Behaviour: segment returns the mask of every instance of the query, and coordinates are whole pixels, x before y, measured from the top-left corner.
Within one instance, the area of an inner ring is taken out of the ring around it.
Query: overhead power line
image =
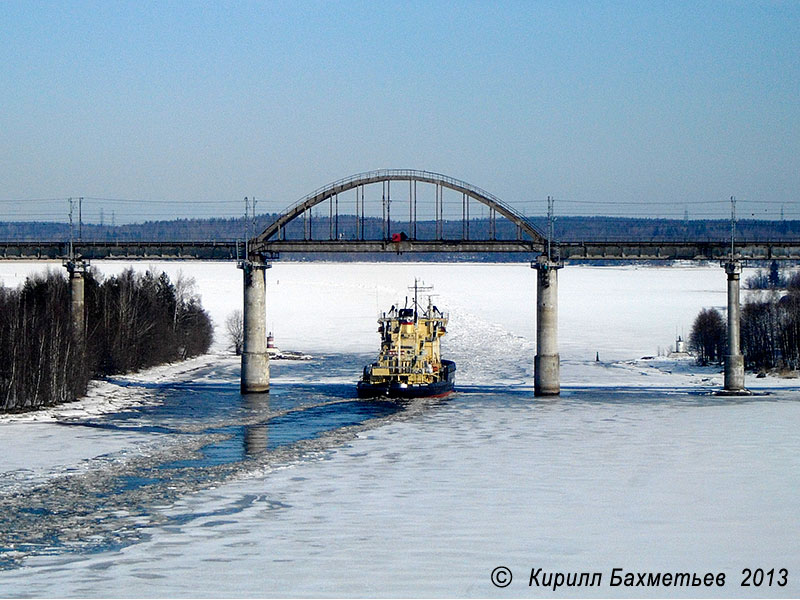
[[[69,199],[66,197],[61,198],[51,198],[19,199],[0,199],[0,203],[7,204],[41,203],[65,202]]]
[[[239,204],[241,201],[229,200],[187,200],[153,199],[110,198],[81,196],[86,200],[114,203],[137,204],[151,204],[189,206],[200,204],[206,205],[235,204]],[[62,197],[60,198],[28,198],[0,199],[0,203],[9,204],[67,202],[70,197]]]
[[[83,198],[87,200],[107,202],[131,204],[157,204],[180,205],[187,206],[199,204],[209,205],[230,204],[240,204],[240,200],[179,200],[157,199],[141,199],[119,198],[87,197]]]

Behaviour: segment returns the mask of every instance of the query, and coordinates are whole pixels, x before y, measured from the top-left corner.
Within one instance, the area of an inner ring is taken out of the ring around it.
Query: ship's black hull
[[[387,397],[391,398],[410,399],[415,398],[444,396],[453,391],[454,387],[456,366],[453,361],[442,360],[443,374],[442,380],[424,385],[405,385],[398,382],[394,382],[375,384],[360,380],[357,385],[358,397],[363,398]]]

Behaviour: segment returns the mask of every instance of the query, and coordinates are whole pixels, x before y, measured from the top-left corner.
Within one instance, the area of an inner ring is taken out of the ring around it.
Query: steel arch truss
[[[490,218],[490,236],[494,235],[494,216],[498,213],[517,227],[519,247],[540,248],[546,241],[545,236],[522,214],[490,193],[463,181],[434,172],[415,170],[393,170],[389,169],[361,173],[336,181],[310,193],[290,207],[261,233],[250,241],[250,250],[257,252],[284,245],[286,226],[296,219],[306,216],[313,207],[328,200],[337,199],[339,194],[371,184],[396,181],[420,182],[437,186],[437,240],[419,241],[420,249],[435,250],[440,241],[443,250],[450,251],[460,243],[464,243],[471,248],[481,242],[469,239],[469,224],[468,199],[472,199],[488,207]],[[462,194],[466,210],[462,239],[444,241],[441,234],[440,224],[442,220],[441,207],[441,191],[444,187]],[[344,252],[351,241],[328,240],[319,242],[307,241],[308,246],[321,243],[327,251],[335,251],[338,244]],[[403,245],[414,250],[416,232],[412,230],[410,239]],[[371,243],[374,250],[374,243],[389,243],[389,239],[379,240],[362,240],[361,242]],[[486,241],[488,250],[496,240]],[[416,206],[416,188],[414,188],[414,202]],[[384,232],[384,238],[390,236],[391,232]],[[362,190],[362,212],[363,208],[363,194]],[[506,240],[505,247],[510,245]]]

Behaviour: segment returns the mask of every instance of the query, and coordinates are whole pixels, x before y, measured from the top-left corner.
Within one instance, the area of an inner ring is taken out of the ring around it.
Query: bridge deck
[[[358,240],[286,240],[260,243],[252,247],[256,252],[265,254],[326,253],[457,253],[472,254],[495,253],[518,253],[523,261],[530,255],[540,255],[545,249],[541,243],[529,241],[500,240],[486,241],[456,240],[407,240],[402,242]],[[562,259],[577,262],[591,260],[722,260],[730,254],[730,243],[723,241],[654,241],[616,240],[605,241],[564,242],[557,245]],[[212,241],[82,241],[73,243],[75,255],[85,259],[116,259],[235,260],[243,256],[243,244],[234,240]],[[64,241],[12,241],[0,241],[0,259],[58,260],[69,257],[69,243]],[[760,260],[800,260],[800,241],[743,241],[736,243],[736,254],[743,259]]]
[[[382,241],[276,241],[259,245],[257,250],[272,253],[303,253],[314,252],[377,253],[386,252],[403,253],[426,252],[468,253],[514,253],[541,254],[545,249],[542,243],[509,240],[481,241],[448,240],[432,241],[410,240],[400,242]],[[596,260],[713,260],[726,258],[730,251],[730,241],[624,241],[611,241],[565,242],[557,245],[561,259],[573,261]],[[800,260],[800,241],[771,241],[751,242],[743,241],[736,244],[736,254],[744,259],[761,260]]]
[[[209,260],[235,260],[237,256],[237,240],[222,240],[220,241],[78,241],[73,244],[75,256],[85,259],[116,259],[125,260],[148,259]],[[69,256],[69,241],[0,241],[0,260],[31,259],[31,260],[64,259]],[[243,244],[238,241],[239,253],[243,252]]]

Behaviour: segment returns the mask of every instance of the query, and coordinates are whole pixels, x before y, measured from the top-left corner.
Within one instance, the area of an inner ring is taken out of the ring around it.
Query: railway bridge
[[[558,273],[566,261],[719,261],[727,276],[727,324],[728,354],[725,358],[724,394],[745,394],[744,363],[740,348],[740,275],[743,260],[800,260],[800,241],[736,240],[733,226],[730,240],[659,241],[625,239],[560,242],[553,237],[552,217],[547,232],[540,231],[525,215],[485,190],[445,175],[418,170],[379,170],[354,175],[321,187],[293,204],[263,231],[239,244],[235,240],[215,241],[38,241],[34,242],[0,241],[0,259],[62,259],[71,280],[73,327],[80,338],[84,330],[83,280],[89,260],[104,258],[133,259],[171,258],[184,260],[235,259],[244,276],[244,341],[241,371],[241,392],[266,392],[269,388],[269,364],[266,329],[266,271],[281,253],[360,253],[374,255],[384,253],[441,253],[483,255],[490,253],[515,253],[530,261],[537,274],[536,353],[534,360],[534,391],[537,396],[560,394],[560,362],[558,348]],[[477,228],[476,214],[489,226]]]

